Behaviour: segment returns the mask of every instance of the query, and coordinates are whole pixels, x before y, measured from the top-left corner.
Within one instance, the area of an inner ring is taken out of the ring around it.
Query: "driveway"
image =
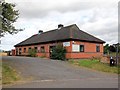
[[[16,68],[17,71],[25,78],[25,82],[23,83],[16,84],[14,85],[6,86],[4,87],[11,88],[118,88],[118,75],[114,74],[100,72],[84,68],[80,67],[74,66],[68,63],[63,61],[59,61],[47,59],[36,58],[26,57],[7,56],[2,58],[3,62],[9,63],[12,67]],[[30,78],[32,79],[28,80],[26,80]]]

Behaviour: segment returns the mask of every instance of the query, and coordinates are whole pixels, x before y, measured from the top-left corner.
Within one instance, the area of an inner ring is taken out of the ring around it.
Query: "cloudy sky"
[[[24,40],[34,34],[38,33],[38,30],[48,31],[54,29],[56,29],[58,24],[62,24],[65,26],[67,26],[73,24],[77,24],[80,29],[101,39],[105,41],[110,44],[117,43],[118,39],[118,1],[120,0],[6,0],[6,2],[15,3],[16,5],[16,9],[19,10],[20,16],[19,14],[19,18],[15,24],[16,28],[20,28],[25,29],[25,30],[14,35],[8,35],[10,34],[4,35],[6,36],[2,38],[2,43],[1,48],[5,50],[10,50],[14,48],[14,45]]]

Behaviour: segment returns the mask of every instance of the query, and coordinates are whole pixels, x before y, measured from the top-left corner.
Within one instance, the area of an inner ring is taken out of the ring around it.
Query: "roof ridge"
[[[59,28],[55,29],[54,29],[41,33],[42,34],[50,32],[57,31],[58,29]],[[71,27],[77,24],[73,24],[69,25],[62,28],[65,28]]]
[[[39,35],[51,32],[56,31],[58,29],[55,29],[51,30],[44,32],[40,34]]]

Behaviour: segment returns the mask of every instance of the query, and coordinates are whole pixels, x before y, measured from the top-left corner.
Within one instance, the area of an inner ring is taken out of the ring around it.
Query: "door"
[[[54,46],[50,46],[49,51],[50,55],[50,59],[52,57],[52,53],[54,48],[56,47]]]

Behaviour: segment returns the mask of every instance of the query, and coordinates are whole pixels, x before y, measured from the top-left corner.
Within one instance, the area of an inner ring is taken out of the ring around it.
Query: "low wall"
[[[104,56],[101,58],[101,62],[106,63],[110,63],[110,56]]]
[[[110,57],[112,56],[108,56],[106,55],[101,58],[101,62],[106,63],[110,63]],[[112,57],[113,58],[116,62],[116,57]]]

